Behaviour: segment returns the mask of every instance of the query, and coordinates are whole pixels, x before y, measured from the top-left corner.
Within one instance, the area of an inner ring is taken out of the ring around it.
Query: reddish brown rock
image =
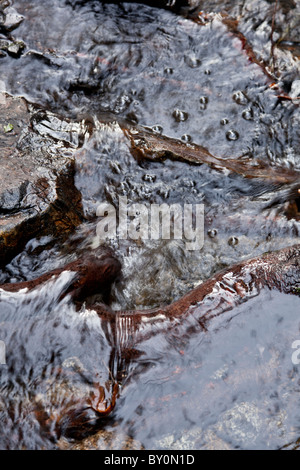
[[[274,289],[287,294],[299,295],[300,289],[300,244],[254,258],[235,265],[220,272],[216,275],[188,293],[183,297],[167,306],[149,310],[123,311],[114,311],[104,305],[93,305],[92,308],[101,316],[114,324],[126,317],[130,317],[132,328],[138,330],[140,324],[160,316],[160,321],[166,319],[183,318],[191,314],[196,316],[205,330],[210,319],[222,313],[259,294],[263,288]],[[21,289],[34,289],[65,271],[74,271],[75,276],[60,297],[70,294],[74,302],[82,303],[86,298],[95,294],[109,292],[110,286],[119,277],[121,270],[121,265],[111,251],[107,250],[99,257],[92,254],[45,274],[34,280],[1,285],[0,288],[12,292],[17,292]]]
[[[300,295],[300,244],[276,252],[267,254],[235,265],[220,272],[178,300],[167,306],[150,310],[120,311],[111,316],[116,331],[126,325],[129,330],[126,335],[130,338],[130,343],[122,345],[126,352],[124,356],[131,358],[131,349],[147,336],[152,335],[152,331],[148,329],[146,334],[143,330],[143,324],[154,322],[160,323],[162,329],[172,327],[174,319],[177,326],[179,320],[183,320],[191,314],[205,331],[209,328],[209,323],[211,319],[225,312],[258,295],[262,289],[274,289],[287,294]],[[94,308],[100,316],[107,316],[108,312],[105,306],[95,306]]]
[[[176,139],[154,133],[141,127],[132,128],[121,125],[124,132],[130,141],[133,155],[140,160],[161,161],[168,158],[170,159],[186,161],[195,164],[200,164],[205,163],[216,169],[221,170],[225,168],[234,173],[242,175],[247,178],[258,178],[263,179],[270,183],[286,184],[287,183],[296,183],[298,188],[300,180],[300,176],[299,172],[283,168],[272,167],[263,162],[256,162],[260,164],[253,165],[252,159],[245,160],[220,157],[212,155],[207,149],[199,145],[193,144],[188,145]]]
[[[101,293],[107,301],[111,285],[118,277],[121,271],[121,264],[108,249],[99,255],[89,254],[84,257],[74,261],[41,276],[36,279],[17,283],[9,283],[1,285],[0,288],[9,292],[17,292],[24,288],[30,291],[44,284],[51,279],[57,278],[62,272],[67,271],[74,272],[74,276],[69,285],[66,285],[65,290],[61,295],[62,298],[69,294],[73,301],[80,304],[89,297]]]

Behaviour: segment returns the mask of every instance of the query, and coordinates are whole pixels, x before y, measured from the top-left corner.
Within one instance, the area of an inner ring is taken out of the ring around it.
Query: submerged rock
[[[167,304],[183,295],[200,282],[204,281],[223,268],[270,251],[298,243],[300,225],[295,219],[293,208],[299,195],[299,172],[292,169],[266,165],[262,162],[256,164],[250,159],[221,158],[213,155],[206,149],[194,144],[187,144],[158,134],[140,126],[132,126],[117,120],[105,123],[104,116],[95,121],[93,135],[76,156],[76,185],[81,192],[85,212],[93,221],[85,231],[84,226],[77,241],[82,248],[92,243],[96,246],[101,242],[96,235],[97,209],[101,202],[108,201],[115,209],[117,214],[120,206],[120,197],[127,196],[128,208],[137,203],[143,203],[150,213],[151,204],[180,204],[182,209],[184,203],[205,205],[204,235],[205,239],[203,248],[194,252],[186,250],[185,239],[177,240],[171,235],[170,240],[152,240],[150,231],[149,239],[131,240],[121,240],[117,237],[106,242],[117,251],[124,267],[122,281],[113,288],[118,308],[128,309],[147,308]],[[286,204],[291,204],[288,221],[284,216]]]
[[[124,133],[130,139],[132,147],[133,154],[138,156],[139,159],[146,159],[154,161],[161,161],[167,158],[185,161],[198,164],[206,163],[217,169],[226,169],[234,173],[240,174],[247,178],[259,178],[267,180],[270,183],[297,183],[300,187],[300,172],[291,170],[284,168],[277,168],[263,162],[255,162],[254,158],[247,158],[249,159],[218,157],[214,156],[205,148],[195,144],[191,144],[187,145],[179,140],[170,138],[166,136],[161,136],[156,133],[150,132],[142,128],[132,128],[132,130],[124,128]]]
[[[132,317],[128,324],[135,329],[141,324],[148,321],[155,322],[159,318],[159,324],[170,319],[185,318],[189,315],[196,316],[198,321],[205,331],[211,319],[259,294],[261,290],[266,288],[289,294],[299,295],[300,289],[300,245],[295,245],[278,251],[260,256],[237,264],[220,272],[178,300],[167,306],[149,310],[123,311],[114,311],[104,305],[94,305],[90,307],[106,320],[112,321],[118,329],[118,323],[123,324],[125,317]],[[83,302],[87,297],[96,294],[101,288],[109,289],[110,285],[118,279],[122,266],[110,251],[102,253],[101,258],[91,255],[85,259],[76,261],[33,280],[13,284],[4,284],[0,285],[1,290],[18,293],[22,289],[32,290],[57,277],[66,271],[76,272],[75,276],[70,283],[66,284],[65,289],[60,295],[61,299],[70,292],[72,300]],[[130,340],[134,343],[138,338],[132,335]]]
[[[15,29],[21,24],[24,19],[24,17],[17,12],[14,8],[10,6],[8,1],[4,0],[0,1],[0,32],[3,32],[8,33]]]

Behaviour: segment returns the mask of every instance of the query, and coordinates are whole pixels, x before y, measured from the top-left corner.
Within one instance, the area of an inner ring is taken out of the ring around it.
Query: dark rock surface
[[[138,3],[145,4],[149,5],[153,7],[164,8],[170,9],[176,11],[183,9],[187,10],[196,8],[202,3],[198,0],[133,0],[132,3]],[[69,4],[73,6],[81,5],[86,3],[90,0],[69,0]],[[106,0],[101,3],[120,3],[116,0]]]

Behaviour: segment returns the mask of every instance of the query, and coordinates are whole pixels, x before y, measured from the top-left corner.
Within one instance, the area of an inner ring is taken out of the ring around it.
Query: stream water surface
[[[48,236],[34,239],[0,271],[0,283],[30,280],[102,246],[96,234],[98,204],[107,202],[118,208],[118,197],[126,196],[129,204],[204,204],[204,245],[201,250],[187,251],[184,240],[111,240],[107,242],[122,262],[122,278],[113,285],[111,307],[117,310],[154,308],[174,301],[224,268],[249,258],[299,243],[300,218],[288,211],[290,202],[299,211],[299,179],[285,184],[264,178],[247,178],[223,168],[185,162],[175,158],[153,161],[136,158],[123,126],[144,126],[153,134],[201,146],[220,159],[245,162],[252,168],[260,167],[293,172],[299,171],[299,109],[296,101],[277,99],[280,92],[271,86],[272,78],[264,67],[250,59],[241,37],[234,33],[219,15],[208,12],[201,24],[172,12],[136,3],[16,0],[10,4],[24,19],[11,35],[25,46],[20,56],[3,53],[0,58],[1,88],[9,94],[24,97],[35,106],[44,110],[43,118],[34,124],[40,134],[67,140],[75,150],[75,185],[81,193],[85,222],[63,243]],[[31,292],[8,293],[0,290],[0,339],[6,344],[6,364],[0,365],[0,447],[7,449],[89,448],[204,449],[271,449],[296,447],[299,436],[299,365],[292,363],[292,345],[300,336],[299,297],[268,290],[215,320],[207,333],[186,321],[177,329],[162,334],[159,324],[153,326],[155,333],[136,347],[130,363],[123,364],[116,344],[112,344],[109,325],[84,304],[79,313],[67,298],[60,301],[60,295],[71,274],[65,272],[58,278]],[[109,401],[117,381],[119,389],[115,409],[111,415],[102,419],[90,415],[90,425],[68,429],[68,413],[82,405],[88,397]],[[61,137],[65,122],[83,123],[84,135],[74,141],[72,135]],[[294,73],[296,58],[287,51],[285,75]],[[259,26],[264,42],[274,11],[269,9],[270,19]],[[292,78],[289,89],[296,90],[296,79]]]

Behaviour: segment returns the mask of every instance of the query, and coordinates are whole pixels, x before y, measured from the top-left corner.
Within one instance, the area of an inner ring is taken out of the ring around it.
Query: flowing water
[[[98,247],[100,243],[96,235],[97,208],[102,201],[118,207],[118,197],[126,196],[129,204],[204,204],[205,216],[204,247],[200,250],[188,251],[184,240],[113,240],[109,242],[123,265],[122,279],[113,286],[111,307],[118,309],[152,308],[175,300],[223,268],[245,259],[298,243],[300,222],[286,215],[289,201],[297,200],[299,180],[289,184],[247,178],[224,169],[170,159],[151,161],[135,158],[122,126],[145,126],[154,133],[205,147],[212,155],[228,160],[238,159],[254,168],[260,166],[293,171],[299,170],[299,107],[292,100],[279,100],[266,70],[250,59],[240,38],[231,31],[219,15],[207,15],[201,24],[167,11],[140,4],[98,2],[17,0],[11,3],[24,20],[11,34],[25,45],[20,55],[3,53],[0,58],[1,88],[13,95],[24,96],[29,102],[48,111],[35,125],[37,132],[67,140],[75,149],[76,164],[75,185],[81,192],[86,221],[63,243],[50,237],[31,240],[22,252],[0,271],[0,283],[32,279]],[[61,437],[69,411],[81,406],[87,398],[99,394],[108,404],[116,380],[113,372],[116,350],[111,340],[109,326],[87,307],[77,312],[68,300],[58,301],[69,274],[65,274],[32,293],[0,293],[0,339],[6,344],[6,365],[0,365],[0,446],[4,448],[115,448],[126,447],[170,449],[219,448],[279,448],[297,441],[299,434],[298,406],[299,366],[292,364],[292,343],[299,338],[299,298],[268,291],[218,319],[208,332],[191,330],[188,321],[178,330],[163,334],[155,324],[156,335],[138,346],[133,360],[125,366],[119,364],[121,376],[119,394],[113,415],[100,421],[93,416],[94,436],[77,442],[78,430]],[[84,125],[85,133],[77,139],[63,131],[66,120]]]

